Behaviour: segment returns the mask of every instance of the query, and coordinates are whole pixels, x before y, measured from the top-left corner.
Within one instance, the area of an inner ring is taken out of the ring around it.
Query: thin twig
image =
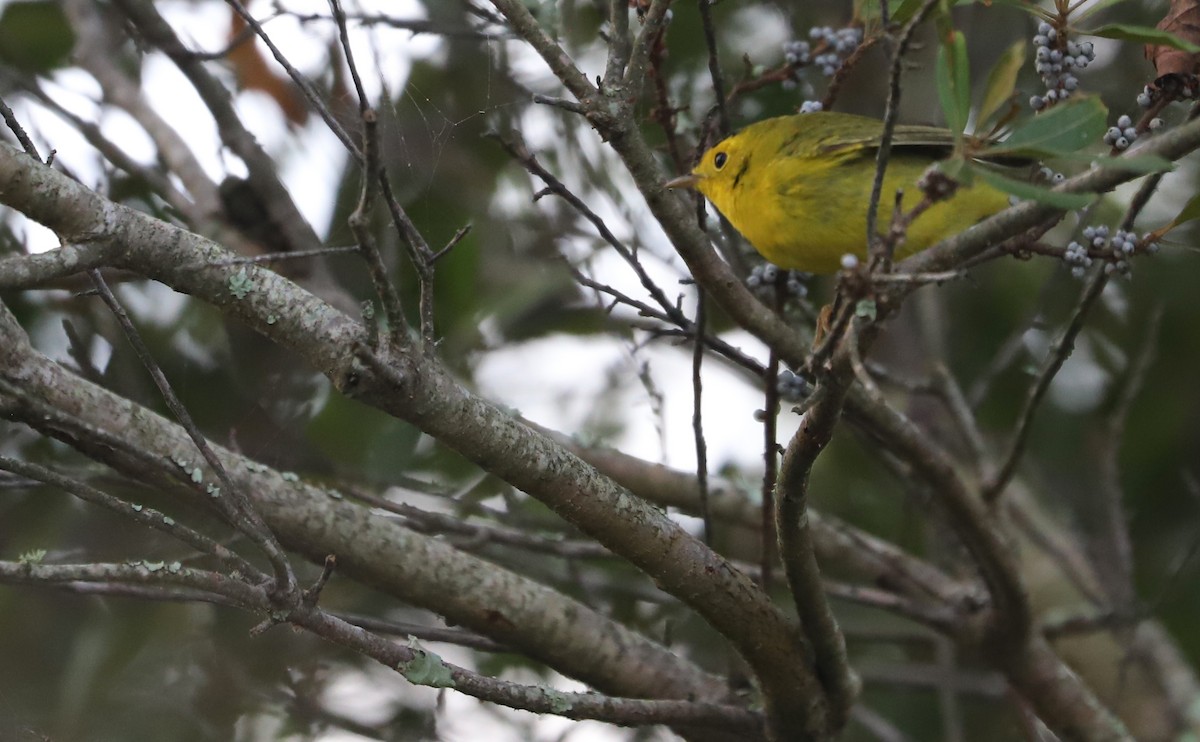
[[[701,372],[704,355],[704,337],[706,325],[706,302],[703,289],[697,286],[697,299],[695,325],[696,333],[693,343],[692,366],[693,415],[692,420],[693,435],[697,461],[696,466],[697,482],[704,533],[704,540],[707,545],[712,546],[714,534],[709,501],[707,446],[704,434],[702,413],[703,387]]]
[[[377,116],[373,109],[368,108],[362,112],[363,132],[363,168],[362,187],[358,204],[348,219],[348,223],[358,243],[359,250],[368,268],[375,291],[383,306],[388,323],[388,330],[391,341],[399,347],[406,346],[407,328],[398,292],[391,281],[372,232],[370,215],[379,185],[379,176],[382,170],[378,143]]]
[[[167,534],[201,552],[217,559],[230,571],[237,571],[249,578],[262,574],[250,563],[218,542],[192,529],[178,523],[153,508],[129,502],[108,494],[85,483],[60,474],[40,465],[0,456],[0,468],[61,489],[80,499],[100,506],[142,525]]]
[[[947,670],[936,665],[911,663],[885,664],[877,663],[863,666],[863,682],[872,686],[887,685],[901,687],[935,689],[949,685],[960,693],[999,699],[1010,690],[1004,678],[997,673],[956,670]]]
[[[610,550],[592,541],[569,540],[533,535],[523,530],[468,522],[463,517],[429,511],[404,503],[398,503],[358,489],[350,488],[345,491],[350,496],[375,508],[400,515],[406,519],[406,524],[410,529],[420,533],[432,533],[454,534],[467,537],[472,543],[480,546],[496,544],[572,559],[591,558],[608,558],[614,556]]]
[[[649,9],[643,17],[643,27],[634,42],[628,63],[625,70],[624,81],[625,86],[640,86],[646,75],[646,68],[652,53],[652,48],[660,39],[665,27],[665,19],[672,0],[653,0]],[[555,69],[556,75],[566,83],[576,97],[582,100],[586,97],[585,91],[575,84],[574,75],[580,74],[578,70],[570,72],[564,69]],[[540,45],[527,34],[520,34],[536,48]],[[571,82],[567,82],[569,76]]]
[[[941,631],[952,631],[956,621],[961,620],[956,612],[948,610],[941,606],[924,604],[893,592],[874,587],[849,584],[825,580],[822,585],[830,598],[878,609],[913,620],[925,626]]]
[[[646,331],[657,337],[676,337],[688,341],[700,336],[708,348],[731,363],[758,378],[762,377],[765,368],[762,363],[718,336],[710,333],[697,333],[694,322],[683,316],[677,318],[674,312],[670,315],[646,303],[629,296],[610,285],[601,283],[587,276],[567,261],[568,270],[579,284],[600,294],[611,296],[614,300],[605,304],[604,310],[610,314],[615,306],[622,305],[635,310],[641,316],[663,323],[663,326],[627,321],[630,325]],[[677,329],[671,329],[668,325],[675,325]]]
[[[910,738],[905,734],[894,724],[878,712],[859,703],[852,709],[850,717],[862,727],[879,742],[909,742]]]
[[[338,618],[360,627],[378,634],[417,638],[426,641],[443,642],[487,652],[514,652],[513,648],[495,641],[485,636],[463,629],[428,626],[411,622],[389,620],[356,614],[334,613]]]
[[[1160,184],[1165,174],[1160,172],[1151,174],[1142,184],[1132,199],[1120,226],[1123,231],[1132,231],[1135,220],[1149,203],[1150,199]],[[1186,120],[1193,121],[1200,116],[1200,102],[1196,102],[1189,110]]]
[[[541,94],[535,94],[531,97],[534,103],[554,107],[578,115],[585,115],[586,109],[578,102],[567,99],[548,96]]]
[[[42,163],[42,159],[38,151],[36,146],[33,142],[17,119],[14,113],[4,100],[0,95],[0,112],[6,124],[16,137],[25,152]]]
[[[917,286],[929,284],[942,284],[949,281],[965,278],[967,273],[961,270],[930,273],[873,273],[869,279],[875,283],[907,283]]]
[[[204,214],[197,203],[182,193],[165,173],[163,168],[144,166],[105,136],[98,125],[75,114],[61,104],[55,96],[48,94],[36,78],[31,80],[18,80],[14,81],[45,106],[67,121],[109,162],[116,167],[143,180],[195,229],[211,215]]]
[[[608,7],[610,30],[608,48],[608,56],[604,78],[604,85],[610,88],[620,83],[624,69],[629,60],[631,49],[628,18],[629,14],[629,0],[610,0]]]
[[[346,20],[352,20],[364,26],[381,26],[406,31],[415,36],[424,34],[441,36],[445,38],[488,41],[511,38],[510,34],[485,31],[469,28],[448,27],[429,19],[413,19],[399,18],[381,13],[361,13],[345,13]],[[303,24],[319,21],[331,21],[331,16],[318,13],[302,13],[290,12],[291,17]]]
[[[776,560],[776,549],[778,538],[778,527],[775,501],[780,447],[778,442],[779,384],[780,359],[777,350],[770,348],[767,367],[763,376],[764,396],[763,429],[763,446],[764,470],[761,487],[762,499],[761,553],[760,557],[761,580],[764,590],[770,591],[773,566]],[[774,309],[782,317],[786,297],[787,271],[778,271],[772,288]]]
[[[727,136],[731,131],[731,124],[726,105],[723,75],[721,71],[718,53],[718,47],[711,11],[713,0],[700,0],[698,5],[701,18],[705,41],[708,52],[708,67],[713,89],[721,136]]]
[[[659,38],[652,44],[649,62],[656,102],[650,113],[650,118],[657,122],[663,131],[674,172],[684,172],[690,167],[681,151],[679,137],[676,128],[678,112],[682,109],[671,104],[667,75],[664,70],[668,49],[665,43],[665,26]]]
[[[450,252],[456,246],[471,232],[473,225],[467,224],[457,230],[447,243],[439,250],[430,257],[430,262],[435,263]]]
[[[189,197],[167,198],[196,225],[220,212],[221,205],[216,184],[202,166],[186,139],[164,119],[144,93],[140,80],[133,78],[134,71],[126,64],[122,44],[126,37],[121,27],[124,21],[113,3],[96,3],[91,0],[63,0],[62,5],[75,34],[72,56],[97,82],[103,94],[103,102],[131,116],[155,144],[156,158],[164,164],[161,168],[144,168],[155,172],[157,178],[165,178],[165,173],[169,173],[180,182]],[[81,132],[107,157],[112,157],[84,128]],[[46,94],[38,87],[39,98]],[[121,160],[113,159],[120,166]]]
[[[1125,440],[1126,423],[1134,402],[1143,388],[1150,366],[1157,357],[1157,338],[1163,314],[1163,306],[1160,302],[1152,310],[1142,329],[1140,346],[1131,353],[1128,366],[1113,396],[1110,411],[1105,417],[1095,459],[1099,484],[1097,488],[1098,500],[1086,506],[1099,526],[1091,552],[1098,563],[1096,572],[1112,603],[1119,608],[1128,608],[1135,600],[1133,551],[1123,500],[1119,463],[1121,447]]]
[[[778,475],[779,446],[777,432],[779,404],[779,393],[778,388],[780,363],[778,353],[772,349],[769,354],[767,368],[764,374],[763,448],[764,468],[761,486],[762,510],[760,569],[763,589],[769,592],[771,587],[772,570],[775,562],[775,547],[778,530],[776,520],[775,493]]]
[[[328,108],[320,95],[313,87],[310,81],[301,74],[290,62],[273,41],[256,18],[248,12],[240,0],[225,0],[236,11],[270,51],[275,59],[284,69],[303,94],[306,100],[321,117],[329,129],[339,140],[351,155],[361,159],[362,154],[349,134]],[[355,73],[355,80],[361,97],[361,82]],[[338,28],[344,28],[344,14]],[[338,11],[335,6],[335,18]]]
[[[389,326],[388,331],[392,342],[400,347],[405,346],[408,332],[398,291],[390,278],[371,229],[370,214],[380,188],[387,185],[387,176],[381,160],[378,129],[378,115],[371,105],[362,82],[349,39],[345,15],[338,0],[329,0],[338,31],[343,54],[349,68],[358,100],[359,112],[363,127],[360,160],[363,172],[363,181],[358,204],[348,221],[370,273],[374,289],[382,304]],[[426,340],[432,341],[432,328]],[[428,263],[423,260],[422,267]]]
[[[412,221],[395,196],[385,171],[381,168],[379,175],[382,195],[394,225],[409,253],[410,260],[416,270],[419,284],[419,319],[421,336],[424,350],[430,353],[436,346],[436,334],[434,322],[434,253],[423,236]]]
[[[240,488],[236,486],[220,460],[210,447],[184,406],[175,394],[165,376],[123,308],[111,291],[98,270],[92,270],[88,273],[99,295],[116,318],[131,346],[150,375],[171,412],[186,432],[220,481],[223,490],[215,499],[236,529],[249,537],[264,553],[272,564],[275,581],[274,591],[280,600],[285,600],[295,592],[296,584],[290,563],[274,535]]]
[[[672,323],[682,327],[689,323],[682,311],[653,280],[634,252],[615,236],[601,217],[594,212],[588,205],[542,165],[535,155],[530,152],[520,138],[509,139],[496,135],[492,135],[502,148],[545,184],[548,191],[562,199],[590,223],[604,241],[612,247],[634,272],[641,284],[660,307],[665,315],[670,318]]]
[[[822,110],[828,111],[832,110],[842,87],[850,74],[868,52],[883,39],[887,38],[883,33],[865,38],[837,68],[827,87],[826,93],[821,102]]]
[[[246,126],[234,104],[229,89],[209,71],[205,63],[195,57],[150,0],[113,0],[112,4],[122,12],[146,40],[164,52],[188,79],[212,115],[222,142],[247,165],[249,181],[258,197],[262,199],[273,225],[280,231],[284,243],[297,250],[318,248],[322,245],[311,225],[302,215],[288,191],[279,179],[277,164]]]
[[[1107,283],[1107,274],[1097,267],[1086,285],[1072,313],[1071,321],[1047,353],[1037,377],[1027,393],[1026,398],[1018,418],[1010,444],[999,468],[982,487],[981,492],[985,501],[992,502],[996,500],[1013,476],[1028,440],[1033,418],[1041,401],[1054,378],[1073,350],[1075,340],[1084,325],[1089,311]]]
[[[942,361],[938,361],[933,367],[933,387],[966,445],[976,471],[981,473],[989,457],[988,447],[971,408],[958,381]]]
[[[339,39],[352,79],[359,104],[360,114],[365,114],[371,107],[356,64],[354,60],[353,50],[349,40],[349,34],[347,24],[347,17],[341,5],[340,0],[328,0],[338,31]]]
[[[851,408],[857,421],[875,433],[877,443],[913,469],[910,479],[916,477],[928,484],[931,493],[947,515],[954,530],[976,563],[991,596],[992,614],[989,639],[998,647],[1026,647],[1032,628],[1030,600],[1010,546],[991,513],[979,500],[974,487],[964,477],[946,450],[935,442],[908,417],[899,412],[871,387],[859,386],[851,392]]]
[[[883,122],[883,127],[876,155],[876,165],[867,214],[867,226],[866,240],[870,250],[872,262],[879,264],[873,267],[873,272],[880,271],[885,272],[890,267],[891,255],[885,253],[887,242],[878,240],[877,233],[878,212],[886,169],[890,156],[893,137],[898,115],[901,92],[900,80],[903,70],[903,61],[915,31],[939,0],[926,0],[900,32],[893,52],[889,74],[889,90]]]
[[[1053,295],[1058,283],[1053,275],[1042,284],[1037,300],[1033,302],[1025,320],[1016,325],[994,353],[984,368],[971,384],[967,393],[967,399],[972,410],[977,410],[986,399],[995,381],[1005,369],[1009,367],[1025,347],[1025,337],[1030,330],[1038,328],[1038,322],[1049,297]]]
[[[333,246],[316,249],[269,253],[252,256],[238,256],[210,262],[209,265],[216,266],[223,266],[249,264],[259,265],[283,261],[288,261],[340,254],[355,253],[360,251],[359,246]]]
[[[959,700],[959,685],[953,680],[958,673],[956,666],[956,649],[954,644],[948,637],[938,636],[934,642],[935,657],[939,673],[937,687],[937,695],[945,742],[963,742],[964,738],[963,722]]]
[[[547,692],[545,688],[492,678],[444,661],[435,653],[420,646],[395,642],[363,629],[313,605],[299,602],[280,611],[268,592],[254,585],[215,572],[159,563],[53,565],[0,561],[0,583],[55,587],[85,583],[108,585],[120,584],[166,588],[183,588],[224,597],[226,604],[270,618],[272,623],[287,623],[306,630],[330,642],[346,647],[403,675],[410,682],[435,688],[449,688],[493,703],[537,713],[551,713],[574,719],[591,719],[626,725],[677,724],[696,725],[756,736],[761,734],[762,715],[739,706],[684,700],[646,700],[614,697],[594,692]]]
[[[1041,629],[1044,636],[1051,640],[1084,634],[1099,632],[1109,632],[1115,629],[1133,626],[1149,617],[1150,612],[1117,607],[1094,610],[1087,610],[1046,619],[1042,622]]]
[[[69,343],[68,353],[75,362],[82,377],[98,385],[102,385],[103,374],[92,361],[90,350],[72,321],[68,318],[63,318],[62,326]]]

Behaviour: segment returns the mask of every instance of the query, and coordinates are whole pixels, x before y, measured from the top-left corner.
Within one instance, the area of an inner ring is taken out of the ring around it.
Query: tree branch
[[[553,714],[574,719],[591,719],[625,725],[669,724],[704,727],[749,733],[761,725],[755,713],[741,707],[686,700],[644,700],[611,697],[596,693],[567,693],[490,678],[447,662],[414,643],[402,644],[391,642],[309,604],[300,603],[280,613],[265,591],[217,573],[189,568],[176,563],[142,562],[127,564],[45,565],[0,561],[0,583],[38,585],[85,583],[179,586],[218,594],[230,599],[230,603],[257,614],[268,616],[272,623],[289,623],[364,655],[401,674],[412,683],[435,688],[451,688],[489,702],[536,713]]]

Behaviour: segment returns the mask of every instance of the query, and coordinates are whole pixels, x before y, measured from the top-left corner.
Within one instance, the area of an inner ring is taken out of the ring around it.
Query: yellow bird
[[[711,202],[765,259],[782,268],[826,274],[838,270],[843,254],[866,255],[866,221],[877,151],[884,126],[879,120],[844,113],[816,112],[768,119],[749,126],[708,149],[691,173],[667,182],[667,188],[694,187]],[[923,126],[896,126],[879,206],[878,229],[888,229],[898,188],[905,190],[901,209],[911,209],[923,197],[916,183],[929,166],[952,152],[955,137],[948,130]],[[928,247],[1009,206],[1008,195],[979,181],[969,188],[959,188],[950,199],[937,202],[915,220],[895,254],[898,260]]]

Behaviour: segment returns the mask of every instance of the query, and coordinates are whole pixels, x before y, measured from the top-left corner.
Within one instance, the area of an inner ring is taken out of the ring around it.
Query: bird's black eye
[[[718,170],[722,169],[725,165],[727,161],[727,154],[724,152],[717,152],[714,157],[714,165]]]

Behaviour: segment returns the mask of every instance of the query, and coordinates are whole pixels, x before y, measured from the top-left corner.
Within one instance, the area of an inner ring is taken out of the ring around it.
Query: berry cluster
[[[1116,149],[1122,151],[1128,148],[1138,137],[1139,133],[1130,116],[1122,115],[1118,120],[1116,126],[1108,128],[1104,136],[1104,142]],[[1162,118],[1153,118],[1148,125],[1149,130],[1156,131],[1165,124]]]
[[[809,33],[810,38],[820,46],[822,41],[826,49],[824,53],[816,55],[813,59],[813,63],[819,67],[825,76],[833,76],[844,59],[849,56],[862,41],[863,34],[861,29],[852,27],[835,30],[826,26],[812,28]]]
[[[801,40],[794,40],[783,43],[783,47],[784,55],[786,64],[794,68],[805,66],[811,62],[811,48],[809,42]]]
[[[1127,115],[1121,115],[1118,120],[1116,126],[1110,127],[1106,132],[1104,136],[1104,142],[1118,150],[1125,150],[1138,138],[1138,131],[1133,125],[1131,117]]]
[[[1139,249],[1139,245],[1144,245],[1144,251],[1151,254],[1158,252],[1158,245],[1149,240],[1149,236],[1139,239],[1135,233],[1119,230],[1109,238],[1109,228],[1106,226],[1086,227],[1082,233],[1084,242],[1072,241],[1067,247],[1063,256],[1064,262],[1071,267],[1072,276],[1082,279],[1087,268],[1092,266],[1096,257],[1105,261],[1104,269],[1107,274],[1114,275],[1129,276],[1131,272],[1129,260]]]
[[[779,275],[780,268],[770,263],[765,263],[756,266],[752,269],[746,281],[748,287],[753,290],[772,290]],[[787,271],[785,287],[789,295],[801,298],[805,297],[808,292],[807,280],[811,278],[811,274],[798,271]]]
[[[1070,267],[1072,275],[1076,278],[1082,278],[1086,270],[1093,264],[1093,260],[1088,254],[1087,248],[1077,241],[1072,241],[1067,247],[1063,257],[1064,262]]]
[[[827,26],[813,27],[809,32],[810,41],[794,40],[787,42],[783,45],[785,63],[792,68],[795,76],[799,77],[800,68],[810,65],[817,66],[826,77],[833,76],[844,59],[850,55],[862,42],[863,33],[860,28],[844,28],[836,30]],[[813,55],[814,43],[820,53]]]
[[[1077,43],[1069,40],[1048,22],[1041,22],[1033,39],[1035,50],[1035,68],[1047,88],[1044,94],[1031,96],[1030,105],[1035,111],[1039,111],[1069,97],[1078,88],[1079,80],[1070,70],[1083,70],[1095,59],[1094,45],[1090,42]]]

